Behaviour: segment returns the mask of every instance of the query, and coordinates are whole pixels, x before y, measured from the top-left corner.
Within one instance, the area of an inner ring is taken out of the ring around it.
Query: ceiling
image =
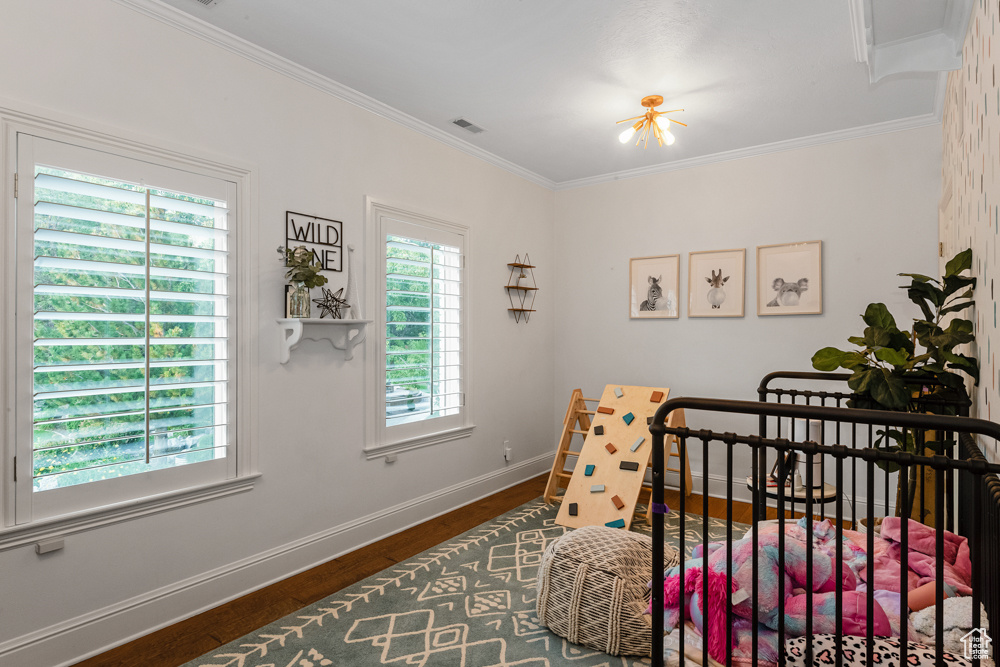
[[[938,72],[902,72],[874,82],[858,42],[867,28],[869,55],[873,43],[898,42],[943,29],[957,0],[539,0],[217,0],[207,7],[194,0],[117,0],[152,13],[186,15],[188,29],[220,35],[202,21],[337,83],[335,93],[389,116],[550,187],[564,187],[803,144],[938,122],[943,80]],[[689,127],[672,126],[677,140],[672,147],[620,145],[616,121],[641,114],[640,99],[652,93],[664,96],[664,108],[684,108],[672,116]],[[474,135],[451,124],[460,116],[487,130]],[[959,53],[968,18],[958,39]]]

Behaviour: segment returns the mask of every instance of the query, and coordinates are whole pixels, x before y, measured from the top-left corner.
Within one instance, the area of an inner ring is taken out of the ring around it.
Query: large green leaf
[[[815,353],[812,358],[812,364],[815,369],[822,371],[833,371],[840,367],[840,365],[847,353],[833,347],[825,347]]]
[[[936,280],[928,276],[920,274],[912,273],[900,273],[896,275],[904,277],[909,277],[918,282],[937,282]]]
[[[948,306],[940,310],[939,313],[940,315],[944,315],[955,312],[959,312],[975,304],[973,301],[963,301]]]
[[[933,346],[942,349],[950,350],[958,345],[968,343],[973,341],[975,337],[972,331],[972,323],[967,320],[956,319],[949,323],[948,328],[943,330],[937,329],[927,337],[928,347]]]
[[[971,286],[975,286],[976,279],[972,277],[956,276],[945,278],[943,294],[946,296],[950,296]]]
[[[965,395],[965,380],[958,374],[946,371],[942,371],[935,374],[936,379],[943,385],[948,388],[954,390],[961,390],[962,394]]]
[[[891,334],[891,330],[876,326],[871,326],[865,328],[865,338],[868,342],[869,347],[884,347],[890,345]]]
[[[893,317],[884,304],[880,303],[871,303],[868,306],[863,317],[864,322],[870,326],[877,327],[888,330],[898,328]]]
[[[912,302],[918,305],[925,320],[934,320],[934,310],[937,306],[932,307],[933,304],[929,303],[924,294],[911,288],[906,292]]]
[[[903,350],[910,354],[914,354],[914,345],[911,339],[909,332],[901,331],[896,331],[891,333],[885,346],[899,350]]]
[[[873,379],[876,375],[876,370],[869,368],[858,368],[848,380],[849,387],[854,391],[862,395],[869,394]]]
[[[907,294],[911,301],[920,305],[921,303],[928,302],[933,305],[935,310],[943,304],[946,297],[944,290],[939,289],[930,283],[922,283],[914,282],[907,288]],[[926,319],[933,319],[932,315]]]
[[[883,347],[875,351],[875,357],[880,360],[888,363],[894,366],[899,367],[905,366],[909,360],[909,354],[904,350],[895,349],[887,347]]]
[[[964,355],[954,353],[953,351],[946,349],[941,349],[941,357],[949,363],[949,367],[963,369],[972,368],[970,358]]]
[[[969,375],[978,385],[979,377],[979,363],[977,359],[964,355],[956,355],[948,352],[948,368],[955,370],[959,370]]]
[[[972,321],[966,319],[954,318],[949,324],[945,331],[949,333],[960,334],[972,334],[974,330],[974,325]]]
[[[965,270],[970,269],[972,264],[972,250],[969,248],[959,253],[947,262],[945,269],[945,278],[959,274]]]
[[[859,367],[866,367],[869,363],[868,359],[863,353],[851,351],[852,352],[846,352],[839,365],[845,369],[854,370]]]
[[[870,391],[873,398],[881,404],[890,409],[897,410],[905,410],[910,402],[910,391],[902,377],[896,375],[887,370],[881,369],[873,370]]]

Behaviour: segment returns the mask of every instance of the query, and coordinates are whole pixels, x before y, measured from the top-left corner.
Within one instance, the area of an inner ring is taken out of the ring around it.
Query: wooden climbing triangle
[[[595,410],[589,410],[586,402],[597,403],[599,399],[592,399],[584,398],[581,389],[574,389],[564,419],[562,432],[560,437],[552,470],[547,483],[544,495],[545,502],[552,504],[559,502],[561,498],[558,491],[566,489],[571,478],[572,469],[566,469],[566,464],[570,457],[579,457],[580,449],[572,449],[573,442],[579,442],[582,448],[583,442],[591,428],[591,417],[595,414]]]
[[[572,494],[575,513],[561,506],[557,523],[574,527],[620,522],[629,527],[633,519],[643,519],[651,525],[651,484],[644,482],[646,468],[651,464],[651,436],[648,431],[648,421],[668,395],[669,389],[608,385],[601,400],[584,398],[580,388],[572,392],[544,498],[548,503],[559,503]],[[692,488],[689,462],[680,460],[679,442],[669,435],[666,440],[667,470],[685,476],[688,496]],[[685,426],[683,410],[676,410],[670,415],[668,426]],[[598,484],[599,479],[607,487],[604,493],[590,494],[589,488]],[[566,466],[571,456],[575,459],[574,470],[569,470]],[[646,446],[631,447],[641,438]],[[671,467],[670,458],[677,458],[677,467]],[[601,404],[590,410],[588,402]],[[639,513],[635,511],[637,504],[645,506]],[[580,442],[580,449],[572,449],[575,442]],[[590,475],[586,475],[588,465],[592,467]],[[625,502],[620,508],[617,500]]]

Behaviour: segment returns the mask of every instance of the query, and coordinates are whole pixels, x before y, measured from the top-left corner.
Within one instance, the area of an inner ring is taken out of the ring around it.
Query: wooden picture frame
[[[690,252],[689,257],[688,304],[688,317],[744,317],[745,281],[745,248],[732,250]]]
[[[822,241],[803,242],[757,246],[757,279],[757,316],[822,314]]]
[[[658,318],[675,319],[679,318],[679,273],[680,255],[671,255],[631,258],[629,265],[629,315],[631,319],[647,319]]]

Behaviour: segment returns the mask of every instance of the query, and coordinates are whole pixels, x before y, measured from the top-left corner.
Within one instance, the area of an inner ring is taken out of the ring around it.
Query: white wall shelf
[[[346,360],[352,360],[354,348],[364,340],[366,333],[366,326],[373,320],[326,319],[316,318],[278,318],[277,322],[280,328],[280,363],[284,364],[288,362],[291,352],[303,338],[314,341],[328,340],[335,349],[344,351]]]

